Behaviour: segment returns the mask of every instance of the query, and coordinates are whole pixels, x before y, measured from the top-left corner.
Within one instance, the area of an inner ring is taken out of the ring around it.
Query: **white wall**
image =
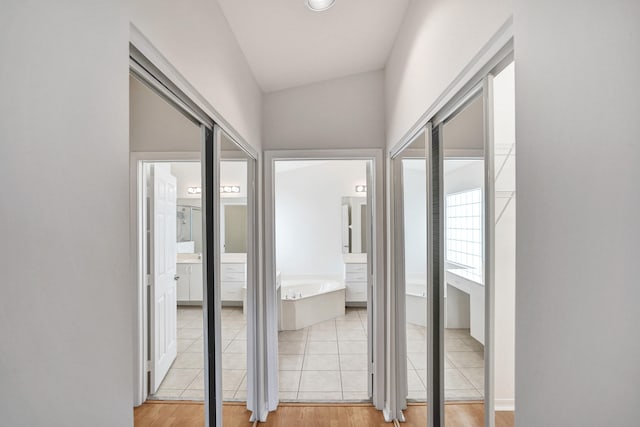
[[[187,192],[187,188],[192,187],[201,187],[201,166],[200,162],[171,162],[171,174],[176,177],[177,189],[177,199],[201,199],[201,194],[191,194]]]
[[[131,152],[177,152],[186,151],[201,152],[202,136],[200,127],[188,119],[174,107],[136,78],[130,76],[129,80],[130,88],[129,111],[130,127],[129,131],[130,145]]]
[[[483,97],[478,97],[443,126],[443,136],[445,156],[449,150],[484,150],[484,132]]]
[[[0,17],[0,51],[3,59],[0,74],[3,90],[0,99],[0,196],[0,268],[3,274],[0,289],[0,410],[2,426],[132,426],[133,289],[130,282],[129,242],[128,43],[129,24],[124,1],[93,2],[69,1],[3,1]]]
[[[68,0],[62,2],[10,0],[3,2],[0,17],[0,49],[3,59],[0,75],[4,93],[0,100],[0,180],[4,183],[0,195],[13,203],[0,203],[0,266],[4,275],[0,293],[0,335],[4,342],[0,356],[0,412],[3,424],[16,426],[37,425],[60,426],[132,426],[134,289],[131,285],[129,242],[129,78],[128,47],[131,18],[128,1],[91,2]],[[133,21],[207,99],[256,149],[260,147],[261,94],[215,0],[186,2],[136,1]]]
[[[189,0],[177,2],[169,0],[133,0],[132,5],[132,21],[142,32],[178,70],[249,143],[259,150],[261,145],[261,120],[262,94],[227,22],[217,1],[207,0]]]
[[[264,105],[263,132],[265,149],[330,148],[383,148],[385,143],[384,104],[384,75],[382,71],[375,71],[270,93],[264,95]]]
[[[484,160],[465,160],[445,159],[444,164],[445,173],[443,182],[445,195],[478,188],[482,188],[484,193]]]
[[[226,198],[247,198],[248,173],[246,160],[236,161],[221,160],[220,165],[220,186],[240,186],[240,193],[229,193],[221,194],[221,197]]]
[[[463,0],[436,0],[430,1],[414,0],[410,4],[386,68],[385,88],[386,100],[387,146],[391,147],[395,145],[471,60],[474,55],[485,45],[512,13],[512,0],[489,0],[485,1]]]
[[[627,0],[599,1],[541,1],[515,0],[515,10],[517,194],[516,393],[516,426],[638,426],[638,402],[640,398],[640,341],[638,337],[640,289],[637,266],[640,255],[640,190],[640,127],[638,102],[640,94],[640,2]]]
[[[404,220],[405,234],[405,270],[408,278],[414,276],[426,278],[427,271],[426,270],[427,232],[426,227],[427,223],[426,218],[426,161],[423,159],[404,159],[403,165]]]
[[[277,268],[284,275],[326,275],[342,277],[344,269],[342,254],[342,196],[362,196],[362,193],[355,193],[355,185],[366,184],[366,161],[347,161],[333,160],[327,161],[299,162],[303,167],[281,171],[281,162],[276,162],[275,185],[276,260]],[[288,167],[293,161],[286,161]]]

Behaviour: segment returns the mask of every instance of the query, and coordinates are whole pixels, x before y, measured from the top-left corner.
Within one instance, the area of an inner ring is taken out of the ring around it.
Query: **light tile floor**
[[[319,323],[304,329],[293,331],[280,331],[279,336],[279,393],[281,401],[360,401],[369,399],[367,380],[367,312],[365,308],[347,308],[345,316]]]
[[[345,316],[324,322],[296,331],[280,331],[279,336],[279,367],[280,399],[284,401],[360,401],[369,399],[367,388],[367,309],[347,308]],[[178,329],[178,355],[158,391],[152,398],[159,399],[179,399],[204,400],[204,354],[202,330],[202,309],[198,307],[179,306],[177,315]],[[483,346],[469,335],[469,329],[445,329],[445,397],[449,400],[478,400],[483,398],[484,376]],[[223,397],[225,401],[246,401],[246,324],[241,308],[226,307],[222,309],[223,375]],[[408,383],[408,399],[424,402],[426,394],[426,328],[408,323],[407,327]]]
[[[204,357],[202,308],[193,306],[179,306],[177,313],[177,330],[178,352],[177,357],[170,369],[156,394],[151,397],[154,399],[175,399],[204,400]],[[223,368],[223,400],[228,401],[246,401],[246,324],[241,308],[226,308],[222,309],[222,320],[221,329],[223,348],[222,360]]]
[[[484,346],[470,336],[469,329],[445,329],[445,400],[482,400],[484,393]],[[408,389],[408,398],[414,401],[426,401],[426,370],[427,366],[426,351],[426,327],[407,323]]]

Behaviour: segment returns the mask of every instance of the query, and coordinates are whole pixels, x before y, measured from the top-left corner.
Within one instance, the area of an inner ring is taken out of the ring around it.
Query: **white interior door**
[[[156,393],[177,355],[177,318],[176,268],[176,178],[170,174],[170,164],[156,164],[151,166],[150,179],[150,214],[151,244],[150,251],[152,268],[150,306],[150,326],[151,393]]]

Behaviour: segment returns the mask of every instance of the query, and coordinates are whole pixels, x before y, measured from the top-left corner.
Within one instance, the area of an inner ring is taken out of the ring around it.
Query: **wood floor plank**
[[[385,423],[382,413],[368,404],[281,404],[276,412],[270,413],[266,423],[259,423],[260,426],[269,427],[387,427],[393,424]],[[152,401],[134,409],[134,427],[200,427],[204,425],[204,404],[200,402],[168,401]],[[484,404],[479,403],[445,404],[446,427],[479,427],[483,425]],[[223,405],[223,426],[228,427],[247,427],[253,425],[249,421],[250,413],[243,403],[232,403]],[[424,404],[412,404],[404,411],[407,422],[400,424],[404,427],[422,427],[426,425],[427,409]],[[514,412],[496,412],[496,427],[514,427]]]

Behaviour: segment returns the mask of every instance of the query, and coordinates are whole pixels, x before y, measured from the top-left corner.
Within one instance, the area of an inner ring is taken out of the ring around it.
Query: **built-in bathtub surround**
[[[345,315],[345,287],[344,283],[333,278],[311,277],[290,277],[281,281],[281,330],[298,330],[328,320]]]
[[[406,296],[406,319],[408,323],[418,326],[426,327],[427,317],[427,294],[426,279],[424,275],[420,275],[407,275],[405,288]]]

